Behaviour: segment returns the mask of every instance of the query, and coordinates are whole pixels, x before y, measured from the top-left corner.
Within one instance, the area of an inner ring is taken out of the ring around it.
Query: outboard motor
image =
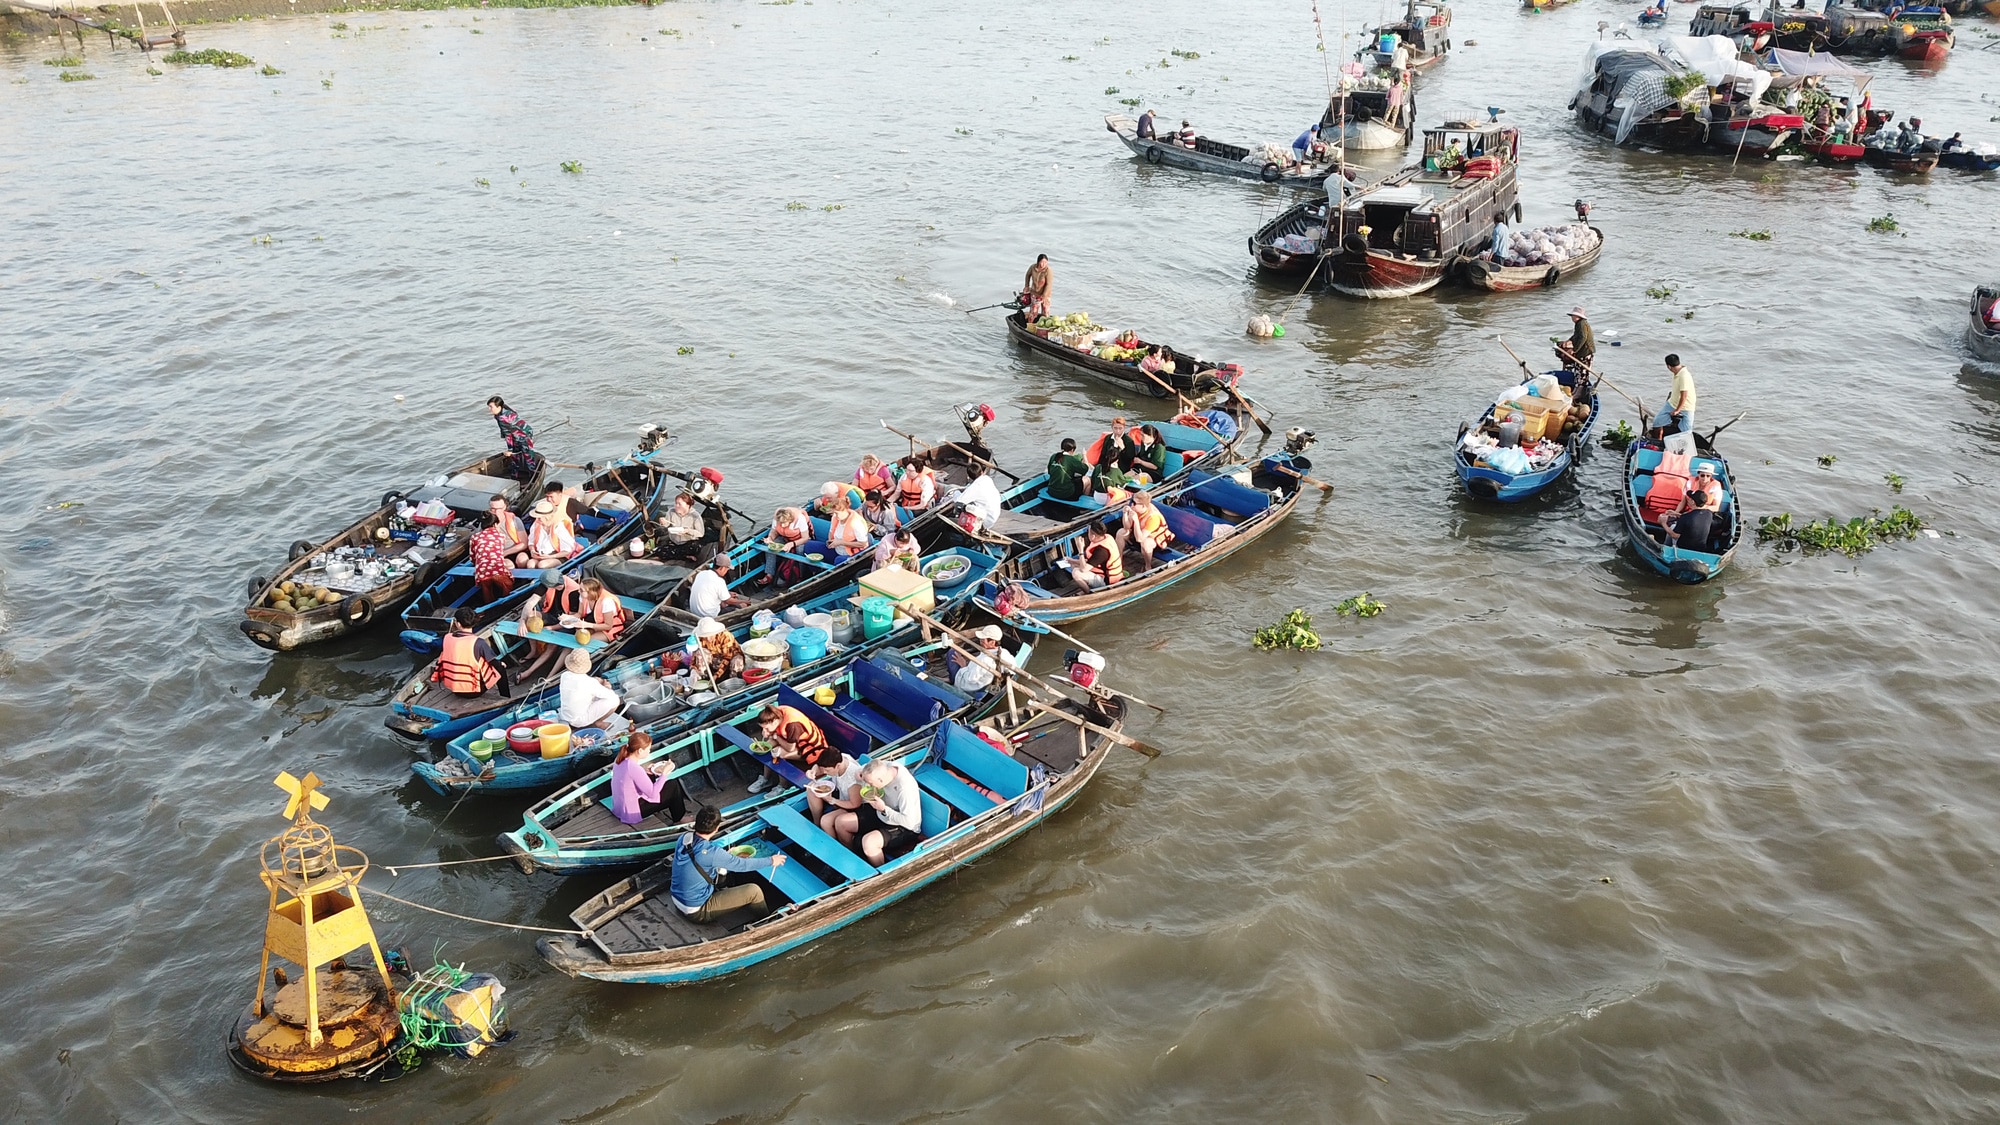
[[[970,440],[976,445],[983,445],[981,435],[985,426],[996,418],[995,411],[987,404],[963,404],[954,408]]]
[[[666,427],[660,424],[647,424],[640,429],[641,438],[638,448],[639,453],[653,453],[669,444],[674,439]]]
[[[685,491],[699,501],[712,504],[715,500],[724,477],[720,471],[713,468],[704,466],[690,478],[685,487]]]
[[[1301,454],[1316,442],[1316,434],[1311,430],[1301,427],[1292,427],[1286,431],[1284,449],[1287,454],[1296,455]]]

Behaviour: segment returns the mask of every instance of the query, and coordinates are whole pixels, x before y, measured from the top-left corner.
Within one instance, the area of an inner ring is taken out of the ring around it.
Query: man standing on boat
[[[496,420],[516,478],[523,481],[531,480],[540,470],[543,458],[535,451],[532,428],[504,402],[501,396],[490,396],[487,405],[490,413]]]
[[[1035,263],[1026,273],[1020,299],[1023,305],[1023,317],[1030,324],[1049,312],[1052,293],[1052,273],[1047,254],[1039,254]]]
[[[1571,308],[1569,315],[1573,323],[1573,331],[1570,339],[1557,343],[1556,350],[1567,367],[1580,371],[1594,362],[1595,349],[1594,334],[1588,321],[1585,309],[1581,305]]]
[[[1653,425],[1655,429],[1665,429],[1671,424],[1672,432],[1689,432],[1692,428],[1697,396],[1691,370],[1681,364],[1679,354],[1668,354],[1664,360],[1672,378],[1671,390],[1666,401],[1654,418]]]

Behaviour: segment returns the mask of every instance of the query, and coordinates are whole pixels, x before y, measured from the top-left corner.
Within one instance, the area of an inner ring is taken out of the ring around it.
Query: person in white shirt
[[[921,841],[922,805],[918,786],[907,767],[899,763],[871,762],[861,770],[861,783],[854,792],[862,800],[858,809],[833,813],[833,834],[845,845],[853,847],[858,839],[863,857],[872,865],[880,866],[890,858],[906,854]]]
[[[832,788],[823,794],[817,785],[809,784],[806,791],[811,819],[832,836],[834,819],[840,812],[858,809],[861,803],[855,792],[859,785],[862,766],[858,760],[841,752],[838,748],[829,748],[808,772],[814,782],[824,781]]]
[[[732,595],[729,590],[728,577],[731,566],[727,553],[719,553],[707,569],[698,572],[690,582],[688,597],[688,610],[698,618],[721,618],[728,609],[742,608],[750,604],[747,598]]]
[[[623,702],[618,695],[604,680],[590,675],[590,656],[580,649],[569,651],[564,663],[564,670],[559,679],[559,720],[574,730],[597,728],[614,737],[630,724],[618,711]]]
[[[1003,634],[999,625],[990,623],[977,629],[973,635],[979,641],[981,653],[955,668],[952,683],[954,688],[969,695],[976,695],[991,686],[1003,671],[1011,672],[1019,667],[1015,655],[1002,649]],[[948,656],[948,664],[958,665],[959,659],[955,652]]]

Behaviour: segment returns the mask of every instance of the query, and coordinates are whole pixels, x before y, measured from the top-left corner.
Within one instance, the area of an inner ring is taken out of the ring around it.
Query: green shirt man
[[[1070,437],[1061,441],[1060,451],[1050,456],[1046,470],[1048,479],[1047,490],[1051,497],[1063,500],[1074,501],[1082,496],[1090,467],[1076,452],[1076,441]]]

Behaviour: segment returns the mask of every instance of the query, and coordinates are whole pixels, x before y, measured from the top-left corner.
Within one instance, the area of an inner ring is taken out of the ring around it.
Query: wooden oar
[[[1081,650],[1093,652],[1097,651],[1093,646],[1033,616],[1030,611],[1023,609],[1015,611],[1030,621],[1033,628],[1039,629],[1077,645]],[[1096,688],[1152,709],[1162,715],[1167,713],[1166,709],[1128,693],[1105,687]],[[1066,676],[1052,678],[1080,687],[1066,677]],[[991,606],[981,601],[982,607],[992,610]]]
[[[1238,391],[1234,386],[1227,383],[1221,383],[1222,389],[1242,410],[1246,412],[1264,435],[1269,437],[1273,432],[1272,427],[1257,412],[1249,399]]]
[[[1727,422],[1713,429],[1704,441],[1712,448],[1713,440],[1719,433],[1733,425],[1747,414],[1747,408]]]
[[[1036,699],[1031,699],[1026,702],[1030,708],[1103,736],[1115,743],[1136,751],[1149,758],[1158,758],[1162,752],[1156,747],[1076,716]]]
[[[1273,463],[1270,467],[1293,477],[1307,484],[1314,485],[1321,489],[1324,494],[1333,492],[1333,486],[1326,482],[1300,472],[1285,465]]]
[[[1022,478],[997,464],[972,452],[956,442],[947,444],[956,448],[968,458],[1006,476],[1018,484]],[[915,446],[920,441],[912,435],[900,430],[883,420],[879,420],[882,428],[910,440]],[[926,446],[926,448],[933,450],[937,447]]]
[[[1135,364],[1136,369],[1155,384],[1166,390],[1176,398],[1180,404],[1183,413],[1190,414],[1196,413],[1196,406],[1176,388],[1142,366]]]

